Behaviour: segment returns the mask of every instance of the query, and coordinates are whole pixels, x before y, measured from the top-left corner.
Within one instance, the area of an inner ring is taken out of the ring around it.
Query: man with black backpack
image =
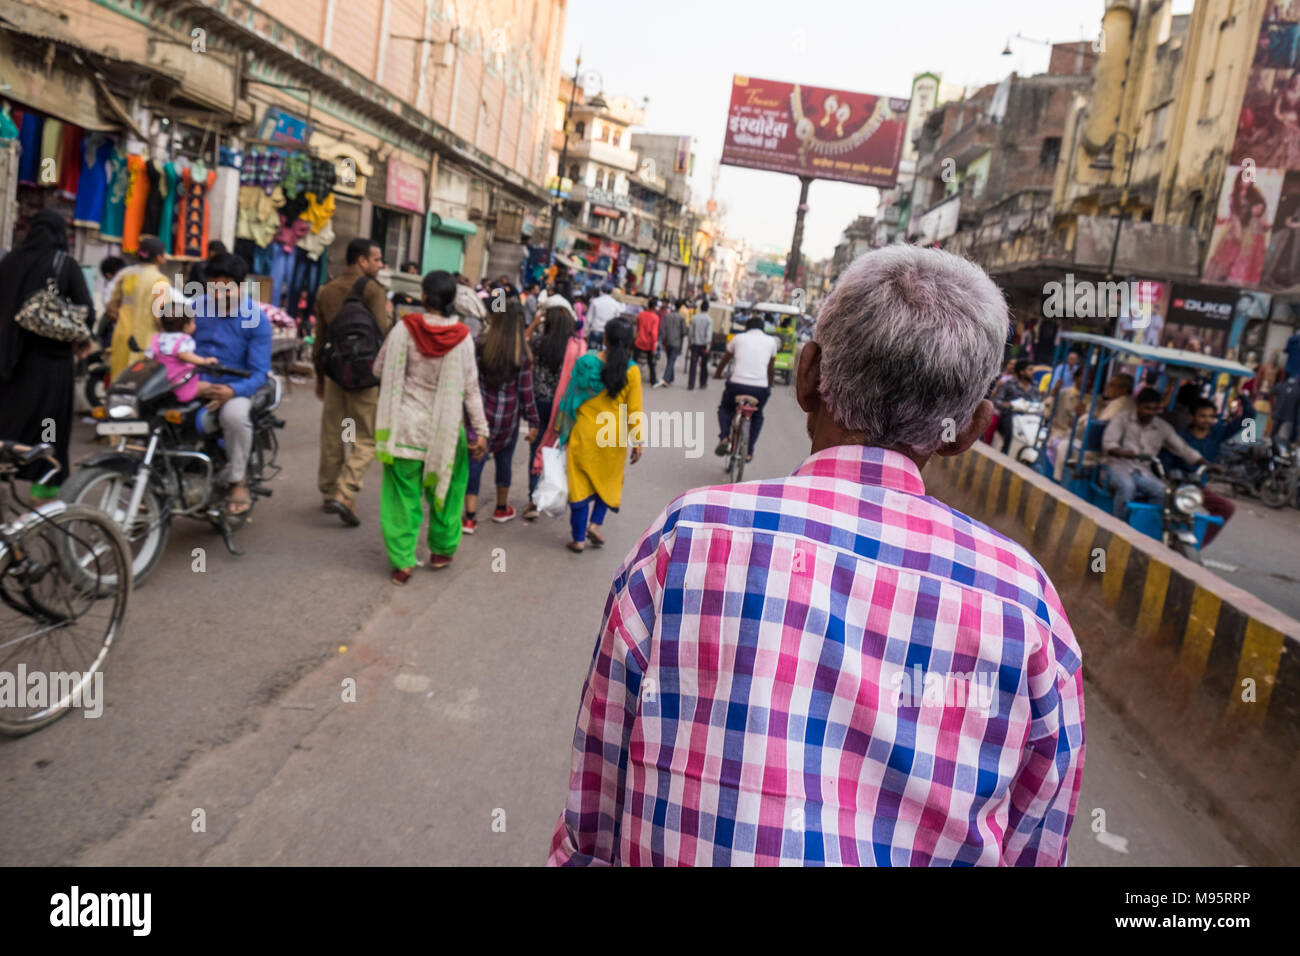
[[[314,359],[317,377],[316,394],[323,402],[318,482],[325,512],[338,515],[345,525],[355,526],[361,523],[355,512],[355,500],[362,487],[362,479],[375,454],[374,425],[378,402],[378,380],[371,366],[392,324],[386,287],[375,278],[384,265],[381,247],[368,238],[355,238],[348,245],[346,255],[347,269],[320,289],[317,296]],[[350,452],[345,447],[345,441],[353,444]]]

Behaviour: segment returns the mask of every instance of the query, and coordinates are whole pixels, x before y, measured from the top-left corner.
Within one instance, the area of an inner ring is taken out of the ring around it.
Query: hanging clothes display
[[[282,152],[275,151],[254,150],[243,155],[240,176],[240,186],[256,186],[263,189],[269,195],[279,186],[284,176],[284,168],[285,158]]]
[[[15,121],[11,115],[8,103],[4,103],[0,105],[0,140],[5,140],[16,139],[18,136],[18,128]]]
[[[323,203],[318,203],[315,193],[307,192],[305,196],[308,202],[307,208],[302,214],[302,218],[308,222],[313,232],[319,232],[324,225],[333,217],[335,210],[335,197],[331,194],[326,196]]]
[[[163,201],[162,182],[162,172],[159,164],[153,160],[146,162],[144,171],[148,181],[148,192],[145,202],[144,214],[140,234],[162,238],[163,233],[162,224]]]
[[[173,254],[176,232],[175,221],[176,198],[179,185],[179,174],[172,162],[167,162],[162,167],[162,187],[164,191],[162,202],[162,209],[160,217],[159,236],[168,255]]]
[[[75,199],[78,192],[81,164],[81,147],[83,140],[83,132],[81,128],[67,123],[64,130],[58,168],[56,188],[70,199]]]
[[[122,242],[127,190],[129,179],[126,155],[114,150],[108,161],[108,189],[103,220],[100,229],[101,236],[109,241]]]
[[[115,148],[115,141],[102,133],[91,132],[84,137],[80,151],[81,168],[74,213],[74,223],[83,226],[99,227],[103,221],[109,185],[110,160]]]
[[[62,154],[62,142],[65,123],[48,117],[42,127],[40,166],[37,179],[40,186],[56,186],[58,179],[58,164]]]
[[[24,111],[20,122],[19,139],[21,150],[18,171],[18,180],[20,184],[37,186],[40,168],[43,117],[29,111]]]
[[[297,245],[287,310],[288,314],[296,318],[303,318],[314,314],[315,300],[320,276],[319,259],[322,253],[334,239],[333,226],[327,221],[319,231],[309,231],[301,237]],[[298,305],[305,295],[305,303]]]
[[[181,169],[181,192],[179,198],[179,211],[176,234],[177,239],[175,255],[197,258],[207,258],[208,252],[209,218],[206,195],[216,180],[216,170],[207,170],[201,163]]]
[[[145,172],[146,162],[143,156],[132,155],[127,158],[129,179],[126,199],[122,241],[121,245],[123,252],[133,254],[138,250],[149,189],[148,177]]]
[[[323,203],[332,192],[336,181],[336,173],[334,163],[329,160],[321,158],[312,158],[310,162],[311,170],[311,176],[305,191],[309,193],[314,193],[318,202]]]
[[[288,200],[294,200],[307,190],[313,175],[311,159],[306,153],[295,153],[290,155],[286,163],[284,177],[281,185]]]

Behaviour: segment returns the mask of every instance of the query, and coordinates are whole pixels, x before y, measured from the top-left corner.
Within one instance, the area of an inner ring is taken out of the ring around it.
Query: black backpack
[[[323,372],[343,389],[349,391],[379,386],[380,382],[372,367],[383,342],[377,319],[366,304],[363,294],[365,285],[372,277],[360,276],[329,326],[328,339],[322,347],[321,364]]]

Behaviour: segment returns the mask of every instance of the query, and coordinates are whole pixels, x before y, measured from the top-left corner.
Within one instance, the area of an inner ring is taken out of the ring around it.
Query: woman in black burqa
[[[33,217],[25,241],[0,260],[0,439],[32,444],[52,439],[60,468],[44,488],[32,487],[35,497],[52,497],[69,474],[68,460],[73,411],[75,357],[79,348],[87,351],[95,317],[94,302],[79,266],[67,250],[67,224],[63,216],[52,210],[42,210]],[[36,335],[20,327],[14,319],[28,297],[45,287],[46,279],[53,275],[56,253],[65,252],[56,280],[58,293],[74,304],[89,306],[87,340],[82,346]],[[20,476],[30,481],[40,477],[49,467],[38,462]]]

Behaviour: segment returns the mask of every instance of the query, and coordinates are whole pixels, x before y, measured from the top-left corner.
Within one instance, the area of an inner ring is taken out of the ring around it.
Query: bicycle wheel
[[[131,591],[131,550],[117,525],[101,511],[78,505],[66,505],[42,518],[29,519],[11,540],[0,578],[0,679],[11,682],[6,692],[0,694],[0,734],[15,736],[34,731],[57,719],[74,706],[102,707],[102,665],[122,625]]]
[[[742,481],[745,464],[745,459],[749,445],[750,419],[742,415],[738,426],[733,432],[734,437],[732,445],[730,461],[730,478],[733,483],[738,483]]]

